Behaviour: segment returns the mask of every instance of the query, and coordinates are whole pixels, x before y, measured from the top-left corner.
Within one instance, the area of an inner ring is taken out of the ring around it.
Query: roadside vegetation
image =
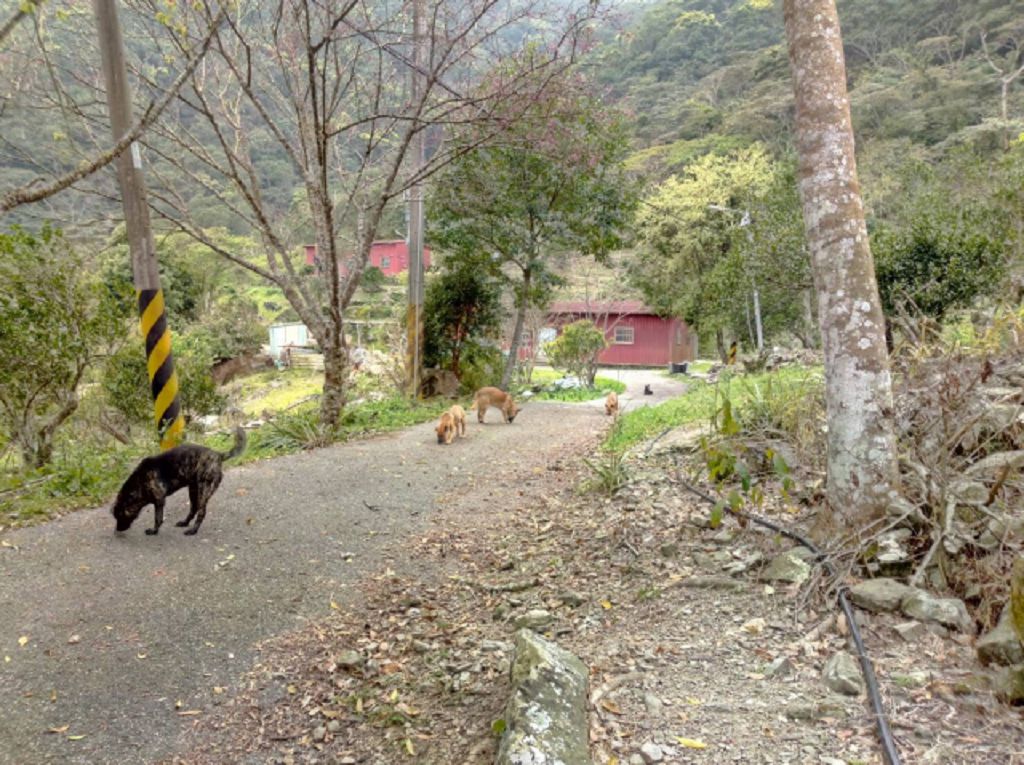
[[[795,365],[747,375],[723,370],[713,382],[691,377],[686,394],[655,406],[638,408],[624,412],[606,439],[605,447],[612,451],[628,449],[669,429],[688,426],[707,432],[715,431],[725,419],[733,418],[742,428],[782,433],[813,432],[812,422],[818,417],[818,429],[824,426],[822,401],[823,379],[821,368]]]

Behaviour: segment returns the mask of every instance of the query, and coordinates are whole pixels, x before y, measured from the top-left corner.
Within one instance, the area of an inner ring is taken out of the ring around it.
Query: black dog
[[[179,527],[187,526],[195,517],[195,525],[183,532],[188,535],[196,534],[205,517],[208,502],[222,480],[222,462],[242,454],[246,443],[246,432],[240,427],[235,430],[235,444],[229,452],[223,453],[196,444],[183,444],[158,455],[144,458],[122,486],[112,508],[117,532],[127,531],[146,505],[153,504],[155,512],[155,526],[145,531],[148,535],[157,534],[162,524],[165,498],[185,486],[189,488],[190,510],[186,519],[177,523]]]

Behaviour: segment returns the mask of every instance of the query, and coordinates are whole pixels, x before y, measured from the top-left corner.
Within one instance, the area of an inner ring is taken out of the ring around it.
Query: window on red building
[[[382,270],[390,267],[390,256],[382,256],[380,266]]]
[[[614,332],[613,344],[634,344],[634,328],[629,326],[616,326]]]

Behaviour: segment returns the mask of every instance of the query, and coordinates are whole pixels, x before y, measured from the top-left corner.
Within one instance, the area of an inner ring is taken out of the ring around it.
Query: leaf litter
[[[829,603],[797,587],[772,587],[758,581],[759,566],[736,563],[767,558],[786,549],[775,536],[733,527],[728,517],[716,530],[708,527],[708,510],[686,496],[657,457],[645,460],[633,483],[611,498],[579,492],[587,476],[578,458],[596,445],[593,432],[567,438],[557,453],[538,450],[536,464],[557,467],[536,473],[528,460],[438,499],[431,531],[391,550],[377,573],[351,589],[362,596],[330,599],[322,619],[262,644],[259,659],[229,698],[191,723],[187,752],[167,763],[197,765],[227,762],[455,765],[493,762],[510,688],[508,676],[516,619],[532,611],[546,611],[552,619],[539,629],[579,656],[591,669],[590,739],[594,763],[626,763],[657,749],[664,762],[765,763],[878,762],[871,711],[862,698],[836,697],[820,682],[824,660],[847,644]],[[905,762],[1004,763],[1024,747],[1017,713],[963,689],[957,674],[971,660],[969,648],[930,634],[922,645],[901,645],[878,616],[865,615],[865,631]],[[922,689],[903,689],[885,681],[890,671],[924,663],[935,679]],[[788,671],[772,674],[768,667],[783,658]]]

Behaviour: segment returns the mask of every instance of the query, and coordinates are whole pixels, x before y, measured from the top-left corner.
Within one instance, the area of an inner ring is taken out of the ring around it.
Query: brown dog
[[[617,417],[619,412],[619,403],[617,395],[614,391],[608,393],[605,402],[605,409],[606,415]]]
[[[493,406],[501,411],[505,423],[511,424],[520,410],[520,407],[516,406],[511,395],[495,387],[485,387],[478,390],[475,394],[471,410],[477,410],[478,423],[484,423],[486,410]]]
[[[436,428],[437,438],[438,444],[451,444],[455,434],[455,421],[450,411],[446,411],[441,415],[440,420]]]
[[[111,511],[116,519],[116,532],[124,532],[131,526],[146,505],[154,505],[155,518],[154,527],[146,530],[146,534],[156,535],[163,522],[165,497],[187,486],[189,490],[190,510],[185,520],[175,523],[180,527],[188,526],[194,517],[195,525],[183,532],[188,535],[196,535],[205,517],[208,502],[222,480],[222,463],[241,454],[246,444],[246,432],[240,427],[235,430],[235,441],[232,449],[225,453],[195,444],[183,444],[160,454],[143,459],[121,487]]]
[[[466,431],[466,411],[459,405],[455,403],[449,410],[453,420],[455,428],[459,437],[465,437]]]

